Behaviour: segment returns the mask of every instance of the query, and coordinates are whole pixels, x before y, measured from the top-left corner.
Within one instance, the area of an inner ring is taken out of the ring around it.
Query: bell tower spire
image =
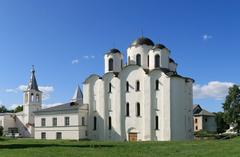
[[[33,112],[41,109],[42,105],[42,91],[39,90],[35,74],[35,69],[33,64],[31,72],[31,76],[26,90],[24,92],[24,104],[23,102],[24,121],[25,125],[34,124],[34,117]]]

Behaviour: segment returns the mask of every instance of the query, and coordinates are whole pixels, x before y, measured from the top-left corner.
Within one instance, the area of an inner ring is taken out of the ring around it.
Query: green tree
[[[21,105],[17,106],[14,110],[14,114],[15,113],[23,111],[23,105]]]
[[[0,105],[0,113],[4,113],[8,111],[6,107],[2,105]]]
[[[229,88],[229,91],[225,101],[223,104],[224,114],[224,120],[229,124],[233,124],[231,123],[237,124],[237,127],[235,128],[239,133],[240,125],[240,91],[239,86],[235,85],[234,86]]]
[[[228,129],[229,125],[225,122],[224,117],[224,113],[222,112],[218,112],[214,114],[216,115],[216,117],[217,131],[217,133],[222,133],[226,131]]]

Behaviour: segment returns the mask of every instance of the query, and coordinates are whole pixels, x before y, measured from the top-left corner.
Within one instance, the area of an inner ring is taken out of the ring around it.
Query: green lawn
[[[165,142],[138,142],[134,143],[124,142],[107,142],[85,141],[48,141],[44,140],[22,139],[0,139],[0,157],[83,157],[87,156],[94,157],[100,156],[107,157],[113,157],[117,156],[126,157],[131,157],[135,156],[140,157],[202,157],[240,157],[240,138],[238,137],[230,140],[192,141]]]

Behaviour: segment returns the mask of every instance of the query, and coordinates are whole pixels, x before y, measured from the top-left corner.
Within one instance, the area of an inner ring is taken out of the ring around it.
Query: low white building
[[[77,140],[82,139],[87,139],[87,128],[88,122],[87,124],[88,112],[88,106],[82,104],[82,93],[79,87],[77,87],[76,91],[72,100],[68,103],[44,109],[34,112],[35,116],[35,139],[73,139]]]

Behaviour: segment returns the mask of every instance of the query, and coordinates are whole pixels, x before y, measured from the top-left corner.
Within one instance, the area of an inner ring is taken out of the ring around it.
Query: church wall
[[[16,127],[15,121],[14,118],[15,115],[11,115],[5,114],[7,115],[0,116],[0,126],[3,126],[4,129],[3,132],[5,134],[9,133],[8,132],[8,128],[15,127]]]

